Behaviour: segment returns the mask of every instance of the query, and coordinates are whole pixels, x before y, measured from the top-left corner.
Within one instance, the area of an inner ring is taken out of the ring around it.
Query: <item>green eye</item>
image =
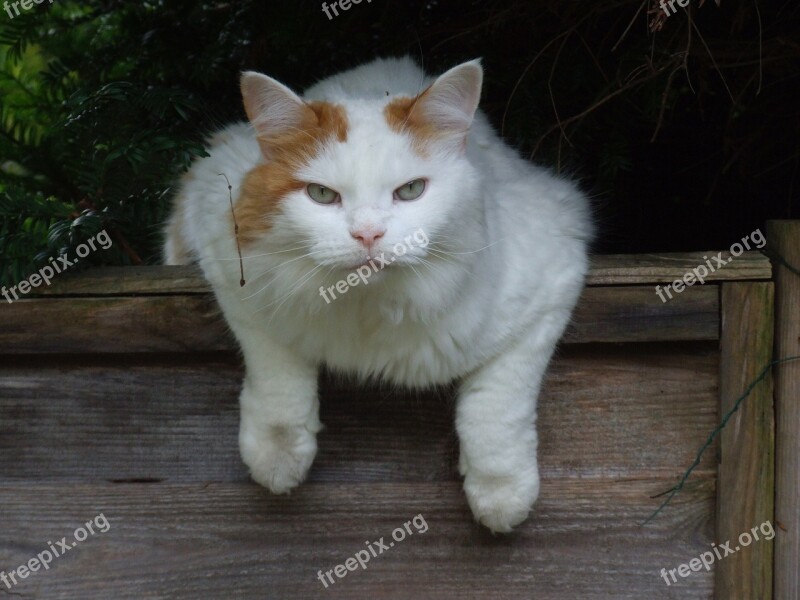
[[[331,204],[340,200],[339,194],[335,191],[319,184],[312,183],[307,186],[307,192],[311,199],[320,204]]]
[[[405,201],[410,201],[419,198],[426,189],[426,183],[425,179],[416,179],[411,181],[396,189],[395,194],[396,199],[399,199]]]

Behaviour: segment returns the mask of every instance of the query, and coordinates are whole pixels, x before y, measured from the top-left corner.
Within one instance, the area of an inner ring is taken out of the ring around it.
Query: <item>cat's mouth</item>
[[[360,269],[368,269],[377,271],[382,270],[381,266],[374,262],[373,263],[374,259],[369,258],[364,260],[347,265],[343,267],[346,270],[352,271]]]
[[[378,272],[390,266],[395,262],[396,258],[395,256],[388,256],[384,253],[380,253],[379,255],[373,256],[368,256],[358,261],[342,267],[346,270],[354,271],[357,270],[370,269],[371,271]]]

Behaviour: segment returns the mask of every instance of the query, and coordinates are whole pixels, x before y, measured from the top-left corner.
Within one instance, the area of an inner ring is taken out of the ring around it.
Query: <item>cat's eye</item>
[[[394,193],[396,199],[407,201],[415,200],[422,195],[426,188],[426,180],[419,178],[411,181],[396,189]]]
[[[316,202],[322,204],[332,204],[340,200],[340,195],[332,189],[316,183],[312,183],[307,186],[307,192],[310,198]]]

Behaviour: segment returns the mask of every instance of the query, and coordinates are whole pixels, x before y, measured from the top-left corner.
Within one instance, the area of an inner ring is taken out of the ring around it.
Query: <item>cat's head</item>
[[[263,249],[294,249],[281,257],[284,261],[296,254],[299,265],[320,266],[319,271],[341,277],[342,270],[353,270],[378,255],[393,259],[392,268],[429,264],[436,259],[435,248],[455,248],[458,236],[475,227],[480,184],[474,168],[465,155],[467,135],[479,103],[483,73],[478,61],[469,61],[446,72],[416,96],[389,96],[379,99],[343,99],[337,103],[304,100],[276,80],[254,72],[243,73],[241,85],[245,108],[265,160],[246,176],[235,210],[242,242]]]

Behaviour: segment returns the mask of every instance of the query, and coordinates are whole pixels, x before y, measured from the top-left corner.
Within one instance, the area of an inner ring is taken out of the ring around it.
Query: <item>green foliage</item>
[[[196,93],[176,78],[174,64],[163,55],[160,62],[141,61],[142,36],[147,32],[128,30],[132,35],[122,40],[119,32],[127,21],[139,23],[139,30],[148,25],[147,16],[155,10],[154,4],[104,2],[90,8],[81,3],[57,2],[47,8],[39,7],[4,23],[0,32],[0,94],[3,100],[0,117],[0,283],[15,283],[55,254],[66,253],[105,227],[118,243],[90,260],[114,264],[128,264],[152,261],[158,254],[159,228],[165,217],[169,192],[177,175],[186,169],[194,157],[203,155],[204,114]],[[205,80],[194,83],[202,89],[212,82]]]

